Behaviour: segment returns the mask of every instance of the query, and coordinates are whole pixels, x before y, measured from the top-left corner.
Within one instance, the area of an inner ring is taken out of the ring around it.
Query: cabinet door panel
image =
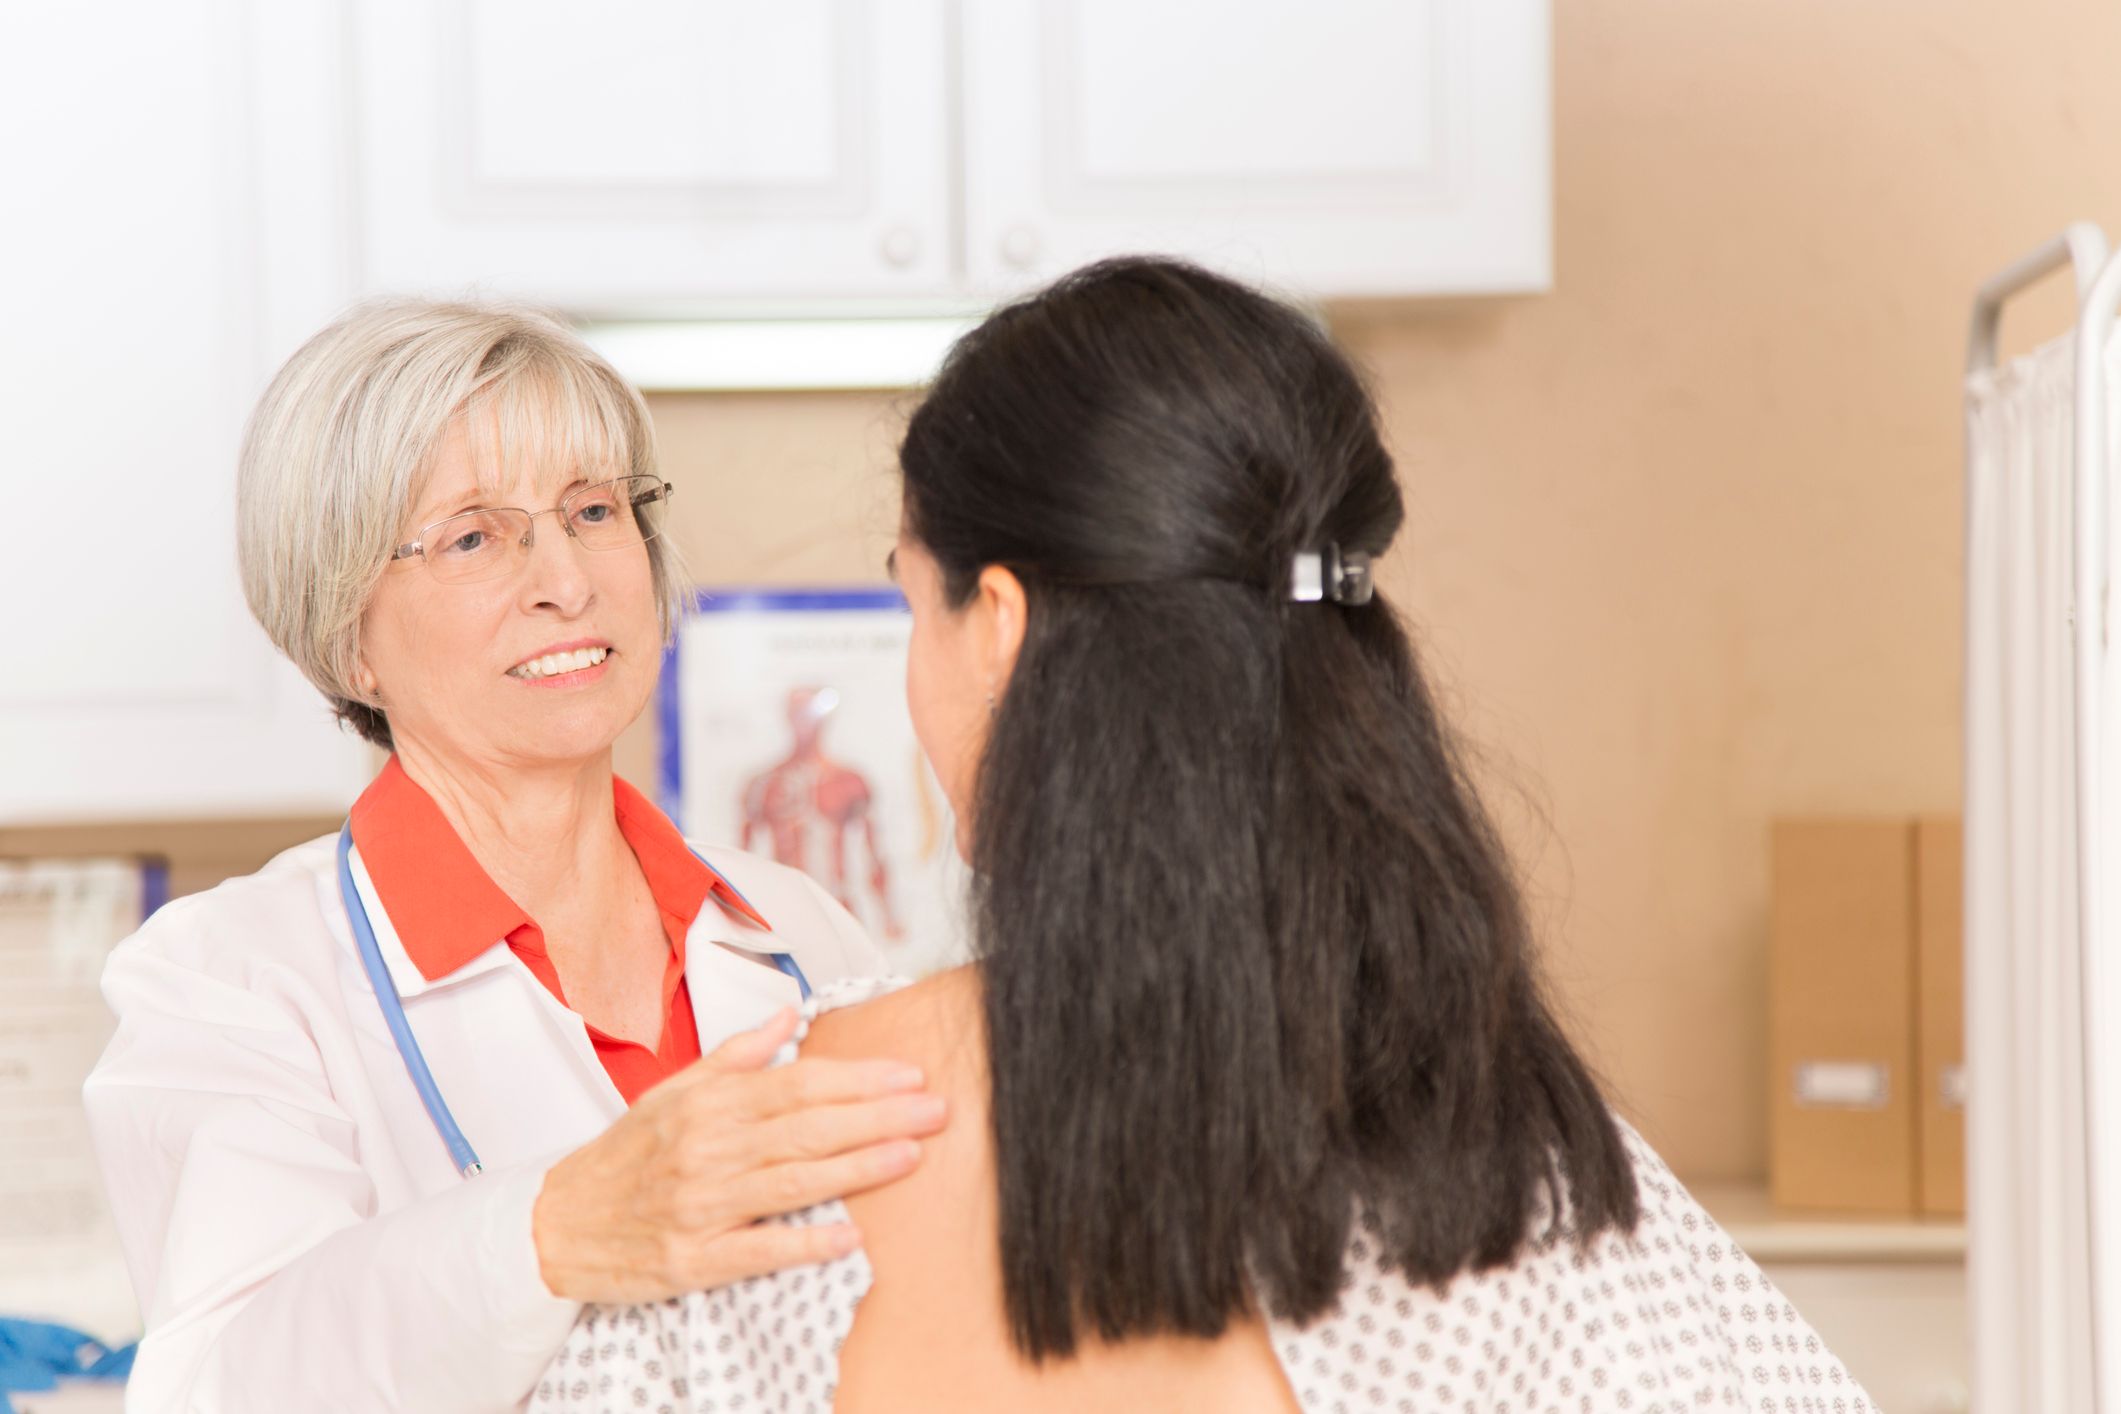
[[[1376,295],[1544,289],[1549,277],[1548,13],[1541,0],[1322,0],[1303,6],[1240,0],[1207,11],[1179,0],[986,0],[965,10],[967,264],[976,283],[996,290],[1021,286],[1105,254],[1141,249],[1178,252],[1315,295]]]
[[[264,378],[244,7],[235,0],[201,0],[183,5],[131,8],[121,26],[87,6],[16,7],[0,13],[0,129],[38,138],[0,148],[0,182],[22,215],[9,217],[0,294],[11,316],[0,356],[0,500],[7,513],[7,548],[0,556],[0,620],[9,646],[0,662],[0,822],[336,808],[366,765],[366,752],[334,731],[314,692],[295,692],[242,602],[234,560],[234,464],[243,422]]]
[[[5,187],[30,220],[9,220],[8,259],[0,268],[11,328],[0,348],[0,447],[4,447],[8,551],[0,560],[10,609],[35,611],[35,654],[11,652],[0,670],[0,708],[81,706],[130,698],[143,689],[169,700],[225,700],[236,658],[229,608],[241,609],[228,573],[231,433],[240,420],[252,354],[245,308],[228,294],[250,247],[242,226],[241,107],[227,55],[237,53],[231,7],[215,5],[206,25],[180,8],[146,11],[124,27],[88,27],[46,7],[14,14],[0,43],[0,126],[43,138],[5,145]],[[142,584],[197,584],[194,594],[142,595]]]
[[[1059,174],[1073,178],[1069,205],[1087,211],[1126,200],[1125,183],[1177,183],[1195,186],[1235,205],[1256,199],[1242,184],[1324,185],[1336,182],[1385,182],[1414,187],[1437,180],[1442,166],[1440,115],[1429,101],[1439,94],[1440,12],[1437,3],[1277,5],[1232,24],[1203,25],[1198,7],[1133,3],[1129,0],[1078,0],[1048,7],[1041,20],[1049,62],[1048,99],[1055,105],[1050,130],[1073,159],[1059,164]],[[1301,81],[1330,74],[1334,83]]]
[[[552,0],[374,0],[358,8],[354,82],[362,225],[361,285],[367,290],[491,290],[601,313],[670,313],[674,305],[912,296],[946,289],[950,268],[947,69],[942,0],[781,0],[767,7],[730,0],[620,0],[589,7]]]
[[[469,80],[451,117],[468,145],[466,186],[473,199],[544,188],[563,199],[567,191],[604,187],[614,210],[651,192],[713,191],[745,186],[791,193],[830,191],[859,166],[848,124],[864,75],[826,0],[789,0],[771,7],[708,7],[695,4],[632,4],[586,9],[571,0],[474,0],[455,36]]]

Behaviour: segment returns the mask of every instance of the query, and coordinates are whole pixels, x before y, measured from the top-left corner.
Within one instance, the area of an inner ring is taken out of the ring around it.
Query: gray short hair
[[[358,305],[303,345],[277,374],[252,415],[238,463],[238,548],[245,599],[274,644],[325,694],[337,716],[367,740],[389,749],[392,740],[382,704],[364,698],[355,681],[361,619],[445,431],[462,416],[481,472],[531,459],[533,466],[607,467],[613,476],[656,473],[653,429],[641,396],[561,321],[533,309],[501,305],[395,299]],[[667,534],[647,543],[663,633],[674,633],[683,593],[684,572]]]

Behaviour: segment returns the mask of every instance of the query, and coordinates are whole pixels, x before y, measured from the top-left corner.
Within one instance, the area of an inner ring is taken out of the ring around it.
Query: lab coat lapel
[[[383,958],[444,1103],[487,1169],[551,1155],[558,1148],[577,1146],[600,1133],[627,1108],[595,1052],[581,1018],[558,1002],[502,940],[454,970],[429,981],[413,963],[380,903],[356,850],[351,857],[354,877]],[[403,1070],[379,1008],[368,1019],[388,1050],[388,1064]]]
[[[503,944],[505,965],[406,1000],[407,1015],[454,1116],[485,1165],[491,1169],[551,1154],[556,1147],[575,1147],[602,1132],[627,1106],[597,1057],[581,1018],[560,1004]],[[467,1077],[452,1086],[449,1076]]]
[[[802,998],[798,984],[774,965],[772,955],[779,949],[773,937],[708,898],[687,933],[685,974],[702,1055],[708,1054],[732,1036],[760,1025],[783,1006],[799,1005]]]

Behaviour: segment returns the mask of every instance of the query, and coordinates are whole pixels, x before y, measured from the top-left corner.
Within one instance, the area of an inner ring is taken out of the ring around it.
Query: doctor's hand
[[[544,1283],[554,1295],[586,1302],[648,1302],[843,1255],[859,1245],[860,1236],[850,1223],[807,1227],[758,1222],[900,1178],[920,1161],[919,1139],[944,1127],[945,1101],[923,1091],[920,1071],[891,1061],[802,1060],[768,1071],[765,1064],[794,1033],[797,1013],[786,1008],[763,1027],[732,1038],[710,1054],[647,1092],[604,1133],[550,1169],[533,1210],[533,1232]]]

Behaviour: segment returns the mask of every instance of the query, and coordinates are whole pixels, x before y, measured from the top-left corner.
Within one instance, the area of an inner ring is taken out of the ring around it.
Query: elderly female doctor
[[[261,400],[241,459],[239,505],[242,578],[258,620],[358,732],[395,753],[354,807],[347,831],[289,850],[256,874],[167,906],[112,955],[103,984],[119,1026],[84,1095],[147,1326],[128,1397],[131,1410],[478,1410],[515,1408],[565,1338],[582,1302],[652,1300],[838,1254],[859,1241],[851,1228],[756,1225],[756,1220],[903,1175],[944,1116],[917,1072],[886,1060],[766,1069],[808,984],[875,970],[880,960],[855,921],[804,876],[731,850],[700,851],[612,770],[612,745],[652,692],[679,574],[659,528],[666,498],[641,400],[562,326],[516,310],[419,303],[360,308],[298,351]]]

